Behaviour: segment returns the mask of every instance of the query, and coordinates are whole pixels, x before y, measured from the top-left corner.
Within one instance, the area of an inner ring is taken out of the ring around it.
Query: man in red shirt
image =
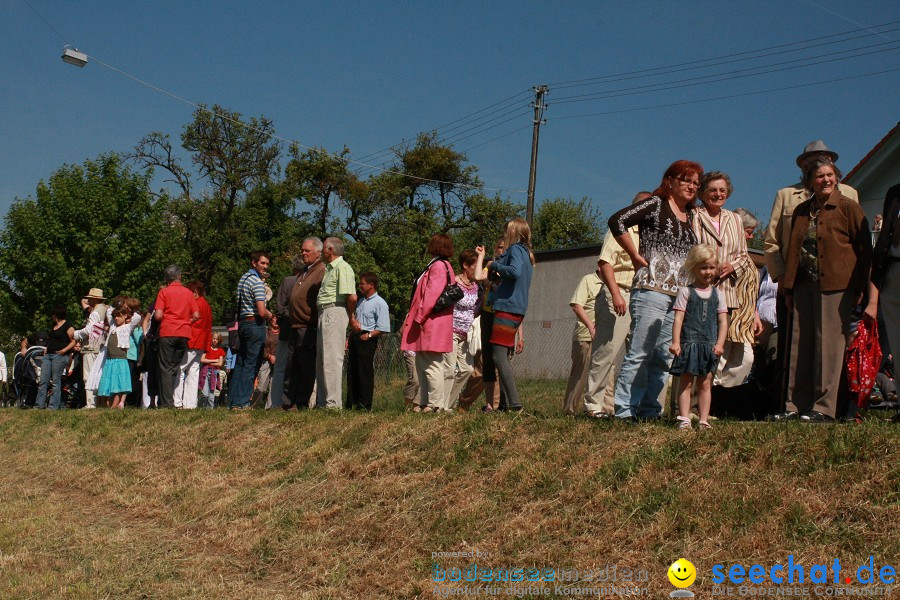
[[[200,318],[199,307],[192,292],[181,284],[181,269],[175,265],[170,265],[164,270],[166,287],[159,291],[155,302],[154,318],[160,322],[158,350],[159,385],[159,407],[172,407],[174,403],[174,392],[180,372],[179,368],[187,350],[188,341],[191,336],[191,324]]]
[[[201,367],[201,359],[206,351],[211,348],[212,324],[212,311],[205,297],[205,285],[200,281],[193,281],[184,286],[191,291],[198,306],[200,317],[191,324],[191,333],[184,356],[179,367],[179,374],[174,394],[174,408],[196,409],[198,405],[199,385],[199,378]]]

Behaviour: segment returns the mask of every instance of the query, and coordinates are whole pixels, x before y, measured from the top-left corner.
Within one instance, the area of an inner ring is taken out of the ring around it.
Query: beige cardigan
[[[755,268],[748,254],[745,234],[740,216],[730,210],[722,209],[720,215],[720,227],[718,233],[705,207],[701,206],[697,209],[693,223],[694,232],[700,244],[708,244],[715,248],[719,262],[730,262],[734,268],[734,273],[717,283],[716,287],[720,292],[725,294],[726,302],[729,309],[737,308],[740,304],[733,286],[747,268]]]

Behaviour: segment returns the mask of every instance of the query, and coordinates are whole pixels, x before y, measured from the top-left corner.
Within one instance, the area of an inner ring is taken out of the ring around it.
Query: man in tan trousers
[[[595,302],[595,332],[591,348],[591,359],[584,402],[585,415],[591,418],[604,419],[614,415],[614,391],[617,374],[625,355],[627,340],[631,325],[629,307],[631,286],[634,275],[634,267],[628,254],[607,231],[598,261],[602,285]],[[634,246],[639,248],[639,238],[636,226],[628,230]],[[632,204],[642,201],[652,196],[649,192],[639,192],[633,199]]]

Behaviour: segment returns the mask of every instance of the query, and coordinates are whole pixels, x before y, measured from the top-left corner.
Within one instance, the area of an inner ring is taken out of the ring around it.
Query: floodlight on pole
[[[84,67],[88,63],[88,58],[86,54],[78,51],[78,50],[69,46],[66,46],[61,57],[64,62],[80,67]]]

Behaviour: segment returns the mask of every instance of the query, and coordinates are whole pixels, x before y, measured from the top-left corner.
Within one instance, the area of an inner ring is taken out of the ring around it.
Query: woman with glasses
[[[658,398],[668,377],[671,358],[669,351],[674,317],[673,306],[679,286],[687,284],[682,268],[689,249],[698,242],[693,230],[694,201],[703,173],[703,167],[695,162],[680,159],[668,167],[659,186],[650,198],[624,208],[613,215],[608,222],[610,231],[630,257],[635,267],[630,302],[632,320],[629,345],[616,383],[615,396],[616,417],[626,419],[657,419],[662,411]],[[639,232],[639,248],[635,248],[627,229],[637,224]]]
[[[759,285],[758,273],[747,251],[747,236],[742,216],[723,207],[734,190],[729,176],[719,170],[705,173],[701,180],[699,195],[702,205],[697,209],[694,221],[694,232],[700,244],[708,244],[717,250],[718,267],[714,286],[725,298],[730,320],[724,358],[719,364],[720,371],[716,377],[715,384],[730,387],[742,384],[749,372],[753,362],[752,344],[755,335],[762,327],[755,312],[756,295]]]

